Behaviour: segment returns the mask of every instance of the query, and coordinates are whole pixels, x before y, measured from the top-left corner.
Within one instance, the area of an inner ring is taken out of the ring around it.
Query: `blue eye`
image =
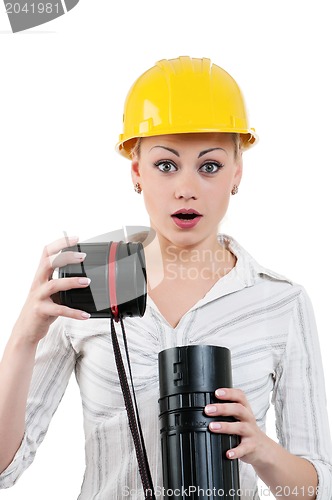
[[[162,172],[163,172],[167,173],[172,171],[171,168],[174,167],[175,169],[175,165],[171,162],[166,160],[162,160],[162,161],[155,162],[154,165],[156,167]]]
[[[205,173],[215,173],[219,171],[224,165],[218,162],[214,162],[207,162],[202,165],[201,169],[204,168],[206,168]]]

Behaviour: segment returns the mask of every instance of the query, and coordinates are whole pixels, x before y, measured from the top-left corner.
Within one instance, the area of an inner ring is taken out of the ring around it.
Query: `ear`
[[[239,186],[241,181],[243,170],[243,165],[242,152],[240,152],[239,157],[236,162],[234,177],[234,185],[235,183],[238,187]]]
[[[138,182],[140,181],[139,162],[137,158],[136,158],[132,160],[131,167],[131,174],[134,185]]]

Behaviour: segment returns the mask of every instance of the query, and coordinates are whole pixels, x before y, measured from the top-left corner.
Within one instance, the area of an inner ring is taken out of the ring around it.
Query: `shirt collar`
[[[286,281],[292,284],[292,282],[283,276],[272,271],[262,266],[232,237],[224,234],[218,234],[218,239],[221,245],[225,246],[228,250],[234,254],[237,259],[235,266],[229,273],[219,279],[206,294],[203,298],[196,303],[190,310],[192,310],[214,300],[239,291],[245,288],[253,286],[265,276],[271,280]]]
[[[236,264],[230,272],[218,280],[202,299],[195,304],[191,309],[192,310],[216,299],[239,291],[245,288],[253,286],[264,277],[271,280],[292,282],[283,276],[262,266],[232,237],[224,234],[218,234],[219,243],[224,246],[236,256]]]
[[[234,238],[224,234],[217,234],[218,240],[222,246],[225,246],[228,250],[234,254],[237,260],[233,269],[224,276],[219,279],[205,295],[205,296],[190,308],[187,312],[202,306],[207,303],[222,297],[239,291],[247,287],[254,286],[264,276],[271,280],[284,281],[292,284],[291,280],[260,265]],[[147,304],[158,310],[152,299],[148,295],[147,300]]]
[[[253,286],[261,276],[264,275],[274,280],[283,281],[293,284],[293,282],[284,276],[273,271],[261,265],[231,236],[223,234],[218,234],[218,239],[221,245],[225,246],[228,250],[234,254],[237,259],[235,267],[238,275],[245,285],[246,286]]]

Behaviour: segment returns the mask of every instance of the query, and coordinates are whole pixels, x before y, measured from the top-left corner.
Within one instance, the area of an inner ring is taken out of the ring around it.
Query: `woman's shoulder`
[[[235,255],[237,260],[236,264],[236,268],[239,275],[249,286],[263,280],[264,281],[271,284],[275,283],[281,286],[283,284],[285,289],[300,290],[305,291],[303,285],[295,281],[291,278],[266,266],[263,265],[256,260],[249,251],[244,248],[234,237],[224,234],[218,234],[219,242]]]
[[[293,304],[293,310],[300,310],[309,317],[314,317],[314,312],[311,298],[307,290],[306,286],[262,265],[255,260],[249,252],[242,247],[233,237],[226,235],[218,235],[221,242],[228,245],[230,250],[235,254],[237,258],[236,269],[237,277],[242,281],[250,296],[260,300],[269,302],[270,304],[287,305]]]

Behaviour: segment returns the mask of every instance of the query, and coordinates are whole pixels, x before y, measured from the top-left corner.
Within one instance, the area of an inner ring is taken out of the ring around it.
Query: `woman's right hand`
[[[13,333],[26,340],[33,343],[38,343],[47,333],[50,326],[58,316],[62,316],[79,320],[86,320],[91,316],[83,311],[74,309],[58,304],[54,299],[59,292],[76,288],[85,288],[90,284],[90,279],[76,277],[70,278],[52,279],[53,273],[56,268],[64,266],[70,263],[79,263],[83,261],[86,254],[78,252],[67,251],[60,253],[64,248],[77,244],[79,238],[75,237],[65,237],[51,243],[44,248],[39,265],[27,298],[25,303],[14,327]]]

